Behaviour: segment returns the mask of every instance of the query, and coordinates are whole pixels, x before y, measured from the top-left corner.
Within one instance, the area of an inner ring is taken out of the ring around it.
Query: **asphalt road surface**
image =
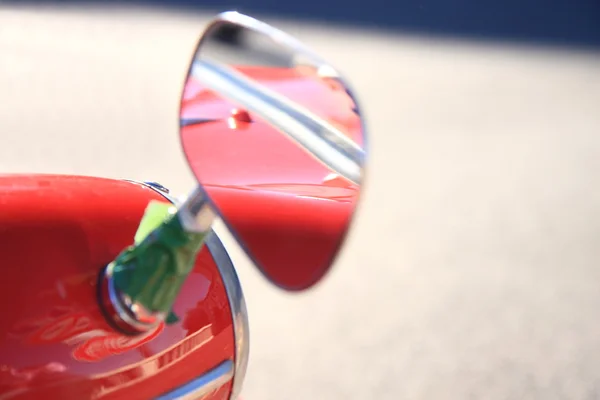
[[[431,39],[269,20],[304,40],[350,77],[361,101],[370,131],[371,151],[367,182],[358,220],[334,271],[315,289],[303,295],[288,295],[268,285],[231,241],[227,239],[243,282],[251,320],[251,358],[244,391],[246,400],[273,399],[443,399],[599,399],[600,391],[600,54]],[[178,102],[183,76],[198,34],[203,28],[208,16],[141,10],[53,10],[0,8],[0,170],[7,172],[62,172],[159,181],[177,193],[186,193],[194,183],[181,154],[176,136]]]

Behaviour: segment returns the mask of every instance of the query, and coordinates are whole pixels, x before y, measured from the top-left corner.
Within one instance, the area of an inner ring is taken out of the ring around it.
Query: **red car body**
[[[157,191],[145,185],[124,181],[87,177],[51,175],[0,176],[0,238],[4,277],[0,281],[1,322],[0,327],[0,399],[141,399],[156,398],[186,384],[228,360],[235,362],[236,350],[234,323],[225,284],[215,258],[226,256],[216,236],[202,251],[197,259],[193,273],[186,282],[174,308],[182,321],[169,326],[159,325],[155,330],[139,336],[125,336],[110,326],[99,308],[96,288],[100,271],[130,244],[148,202],[152,200],[169,201]],[[227,399],[232,388],[229,380],[206,399]]]

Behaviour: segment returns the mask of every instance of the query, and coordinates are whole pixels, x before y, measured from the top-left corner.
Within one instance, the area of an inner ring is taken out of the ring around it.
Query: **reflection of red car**
[[[250,114],[251,122],[247,122],[247,113],[236,108],[235,104],[204,88],[191,78],[185,87],[181,109],[182,121],[182,143],[192,170],[223,214],[229,216],[228,223],[233,230],[245,243],[247,251],[257,260],[266,276],[284,288],[296,290],[312,285],[322,277],[344,238],[340,233],[346,231],[358,199],[359,188],[345,179],[340,178],[267,123]],[[307,71],[296,68],[264,67],[239,67],[238,70],[272,90],[280,93],[335,125],[358,143],[362,145],[362,128],[360,118],[351,99],[338,83],[315,78]],[[306,267],[324,265],[321,269]],[[253,212],[247,212],[250,204]]]

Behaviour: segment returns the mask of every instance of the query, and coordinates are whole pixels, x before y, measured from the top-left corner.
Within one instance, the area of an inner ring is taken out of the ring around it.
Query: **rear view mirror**
[[[266,277],[286,290],[303,290],[315,284],[328,271],[344,240],[359,199],[365,159],[365,131],[356,100],[347,84],[338,71],[289,35],[261,22],[241,14],[230,12],[219,15],[209,26],[200,40],[190,66],[182,96],[180,112],[180,133],[183,149],[192,171],[214,207],[240,243]]]

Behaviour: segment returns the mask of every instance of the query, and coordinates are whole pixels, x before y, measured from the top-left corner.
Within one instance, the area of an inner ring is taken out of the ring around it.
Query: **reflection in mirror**
[[[348,86],[337,71],[290,36],[263,23],[238,13],[223,13],[211,24],[201,39],[190,67],[181,102],[181,140],[190,167],[227,225],[266,277],[279,286],[289,290],[300,290],[312,286],[328,271],[344,239],[357,204],[365,159],[365,134],[357,104]]]

